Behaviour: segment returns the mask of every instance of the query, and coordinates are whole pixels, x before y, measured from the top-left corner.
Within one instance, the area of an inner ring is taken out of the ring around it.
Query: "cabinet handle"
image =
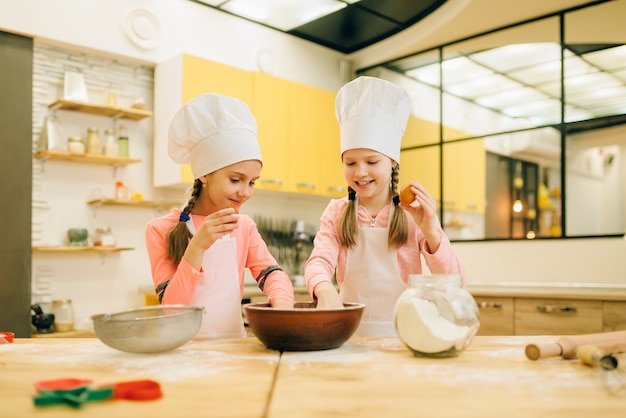
[[[296,183],[296,186],[300,188],[307,188],[313,190],[316,188],[315,184],[311,183]]]
[[[538,305],[537,310],[542,313],[573,313],[577,312],[577,308],[574,306],[567,306],[547,305]]]
[[[262,184],[270,184],[280,186],[282,185],[282,181],[281,180],[271,179],[261,179],[260,182]]]
[[[328,191],[333,192],[341,193],[345,193],[346,189],[344,186],[329,186],[327,189]]]
[[[487,302],[481,301],[483,302],[479,302],[478,305],[479,309],[502,309],[502,303],[498,302]]]

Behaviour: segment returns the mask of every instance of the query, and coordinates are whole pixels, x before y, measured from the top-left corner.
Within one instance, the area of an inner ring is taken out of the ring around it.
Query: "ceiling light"
[[[559,44],[553,43],[527,43],[523,44],[514,44],[496,48],[477,53],[472,55],[472,60],[478,62],[499,72],[508,72],[516,69],[520,69],[539,64],[560,59],[561,51]]]
[[[347,3],[342,1],[328,0],[301,0],[297,1],[289,0],[232,0],[223,4],[220,8],[231,13],[284,31],[288,31],[294,28],[344,8],[347,7]]]

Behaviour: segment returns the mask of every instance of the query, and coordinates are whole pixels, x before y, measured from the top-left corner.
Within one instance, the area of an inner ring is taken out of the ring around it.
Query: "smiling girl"
[[[161,304],[184,304],[204,307],[204,317],[198,336],[212,338],[245,336],[241,309],[244,281],[244,272],[247,267],[274,308],[292,309],[294,301],[293,287],[289,278],[269,252],[252,219],[239,213],[239,209],[253,194],[255,181],[259,178],[262,166],[261,152],[258,144],[256,122],[247,105],[236,99],[216,94],[204,94],[194,99],[177,112],[170,126],[168,148],[170,157],[177,163],[189,163],[195,179],[189,201],[182,210],[174,209],[167,215],[151,220],[146,227],[145,236],[155,290]]]
[[[409,188],[415,199],[409,204],[400,202],[398,187],[400,144],[411,109],[410,97],[403,88],[381,79],[370,77],[359,77],[341,88],[336,98],[336,114],[340,127],[340,144],[344,175],[348,185],[349,197],[331,200],[321,217],[321,225],[314,242],[314,248],[305,266],[305,278],[308,290],[320,309],[338,308],[347,302],[364,303],[366,307],[357,334],[363,336],[394,336],[393,311],[397,298],[406,289],[409,275],[422,273],[421,254],[432,273],[462,274],[465,281],[465,270],[453,249],[438,220],[436,202],[419,182],[411,181]],[[335,274],[340,291],[336,291],[331,279]]]

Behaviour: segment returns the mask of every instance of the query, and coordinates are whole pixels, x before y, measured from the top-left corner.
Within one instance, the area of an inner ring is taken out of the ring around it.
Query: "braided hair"
[[[168,256],[173,260],[175,264],[179,264],[184,254],[189,242],[193,236],[187,227],[186,220],[188,220],[197,200],[200,196],[203,186],[201,179],[196,179],[193,185],[190,199],[189,199],[180,216],[179,221],[169,232],[167,236]]]
[[[399,172],[399,164],[396,164],[392,169],[390,188],[393,198],[393,202],[397,210],[394,210],[389,225],[388,246],[398,248],[406,243],[408,238],[408,222],[407,217],[403,210],[397,208],[400,201],[398,192]],[[356,198],[356,193],[349,185],[348,190],[348,203],[342,215],[340,222],[339,239],[342,245],[352,249],[356,244],[356,237],[358,233],[358,229],[356,211],[357,211]]]

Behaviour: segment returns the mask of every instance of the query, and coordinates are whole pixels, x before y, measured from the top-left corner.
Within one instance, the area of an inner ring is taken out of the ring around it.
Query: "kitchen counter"
[[[620,284],[595,284],[547,282],[508,282],[490,283],[470,282],[467,289],[475,296],[494,297],[520,297],[543,298],[572,299],[598,300],[611,301],[626,301],[626,285]]]
[[[281,353],[265,349],[256,338],[225,340],[193,340],[170,353],[141,355],[119,352],[92,338],[44,339],[16,339],[13,344],[0,345],[0,402],[3,418],[39,415],[50,417],[66,417],[76,412],[67,406],[34,407],[32,399],[35,381],[65,377],[90,378],[95,386],[136,379],[154,379],[161,384],[164,397],[155,401],[108,400],[85,404],[79,412],[82,417],[138,416],[161,417],[256,417],[279,418],[332,416],[337,417],[492,417],[496,416],[519,417],[622,417],[626,408],[626,396],[611,396],[603,385],[603,376],[599,370],[582,364],[577,360],[564,360],[559,357],[533,361],[526,359],[524,351],[525,344],[557,341],[555,336],[476,337],[468,349],[458,357],[446,359],[415,358],[396,338],[353,338],[340,348],[326,351]],[[626,369],[620,364],[623,379]]]

